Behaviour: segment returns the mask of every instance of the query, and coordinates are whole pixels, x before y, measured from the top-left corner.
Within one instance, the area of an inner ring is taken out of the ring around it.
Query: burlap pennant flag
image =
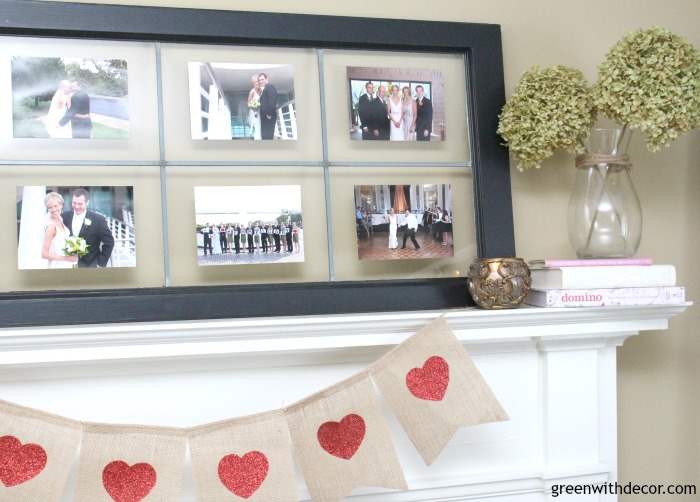
[[[85,424],[78,470],[78,479],[74,502],[173,502],[181,499],[186,448],[186,430],[156,427]]]
[[[490,422],[507,420],[508,416],[485,381],[462,345],[452,332],[444,318],[440,317],[423,328],[416,334],[398,346],[377,362],[370,370],[372,377],[426,463],[431,464],[440,453],[460,427]]]
[[[250,502],[298,502],[296,479],[292,454],[292,446],[284,411],[278,410],[260,414],[197,427],[190,430],[189,439],[194,478],[197,486],[197,500],[203,502],[226,502],[246,500]]]
[[[78,422],[9,403],[0,400],[0,500],[4,502],[25,502],[32,501],[53,502],[62,499],[68,477],[75,462],[81,438],[82,425]]]
[[[287,418],[296,456],[301,468],[313,502],[338,502],[358,486],[373,486],[398,489],[407,488],[397,456],[391,441],[389,428],[377,404],[373,386],[367,373],[363,372],[351,378],[291,406],[287,410]]]

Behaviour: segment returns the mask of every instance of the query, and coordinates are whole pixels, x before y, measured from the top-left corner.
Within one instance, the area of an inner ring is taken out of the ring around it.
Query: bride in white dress
[[[399,94],[399,85],[392,85],[391,90],[391,94],[389,98],[390,133],[390,141],[404,141],[403,118],[403,105],[401,97]]]
[[[258,75],[254,75],[250,78],[253,84],[253,88],[249,92],[247,101],[247,105],[249,109],[248,122],[251,129],[250,137],[255,140],[261,140],[261,120],[259,111],[261,94],[260,85],[258,82]]]
[[[397,230],[398,228],[398,218],[392,206],[390,210],[389,219],[389,241],[388,245],[389,249],[394,249],[398,248]]]
[[[46,228],[42,249],[42,258],[48,260],[48,268],[72,268],[78,260],[78,256],[66,256],[64,249],[66,239],[70,234],[70,230],[63,224],[62,213],[64,202],[63,198],[58,192],[49,192],[45,198],[45,203],[47,211],[48,221]]]
[[[72,138],[72,130],[70,122],[63,126],[59,125],[59,121],[65,116],[66,112],[70,106],[70,102],[72,90],[71,84],[68,80],[64,80],[59,83],[58,88],[52,99],[47,115],[42,118],[47,131],[49,138]]]

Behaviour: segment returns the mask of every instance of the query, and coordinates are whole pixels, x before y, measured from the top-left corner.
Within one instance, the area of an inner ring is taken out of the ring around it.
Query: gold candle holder
[[[503,258],[487,258],[475,260],[470,266],[468,280],[469,291],[476,304],[480,307],[486,309],[504,309],[518,307],[524,300],[530,288],[531,282],[530,270],[526,263],[523,259],[515,257],[507,257]]]

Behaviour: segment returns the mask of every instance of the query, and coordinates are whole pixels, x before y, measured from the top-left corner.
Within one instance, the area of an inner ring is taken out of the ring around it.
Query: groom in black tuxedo
[[[417,110],[415,127],[416,131],[416,137],[417,141],[430,141],[432,131],[433,113],[433,107],[430,99],[424,96],[424,90],[423,86],[419,85],[416,88],[417,99],[416,100]]]
[[[73,93],[70,100],[70,107],[66,112],[59,122],[59,126],[64,126],[69,122],[71,123],[72,137],[76,138],[91,139],[92,125],[90,114],[90,97],[80,86],[75,80],[72,84],[72,89]]]
[[[258,77],[258,82],[261,89],[260,103],[261,125],[261,138],[264,140],[270,140],[274,139],[274,132],[277,119],[277,92],[275,87],[268,83],[268,76],[264,73],[260,73]]]
[[[107,266],[114,246],[114,239],[105,219],[101,214],[87,210],[89,199],[89,194],[86,189],[78,188],[72,192],[72,210],[62,213],[62,220],[73,236],[78,236],[83,238],[89,246],[88,254],[78,259],[78,268],[94,268]]]
[[[368,81],[365,85],[366,93],[360,96],[358,104],[358,112],[362,130],[362,140],[379,140],[379,130],[377,126],[377,116],[375,104],[376,99],[373,93],[373,83]]]
[[[374,101],[375,119],[375,126],[378,130],[378,139],[383,140],[390,140],[390,121],[388,113],[388,98],[386,95],[386,88],[381,84],[378,89],[377,97]]]

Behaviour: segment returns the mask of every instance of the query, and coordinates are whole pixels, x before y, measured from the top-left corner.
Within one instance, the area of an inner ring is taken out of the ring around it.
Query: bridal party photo
[[[350,95],[350,139],[365,141],[420,142],[440,142],[446,139],[444,94],[445,84],[441,72],[429,70],[390,68],[347,67]]]
[[[128,101],[128,78],[127,61],[119,59],[101,60],[97,59],[48,57],[12,57],[11,62],[13,137],[18,138],[86,139],[129,139],[130,125]]]
[[[198,265],[230,265],[304,262],[304,231],[301,201],[301,185],[262,185],[258,186],[203,186],[194,188],[196,219],[195,227]]]
[[[188,66],[190,98],[191,134],[193,140],[297,140],[297,110],[294,91],[294,69],[292,65],[213,62],[189,62]]]
[[[133,186],[23,186],[17,188],[18,269],[22,270],[33,269],[58,269],[136,267],[136,250],[133,193]]]
[[[435,259],[452,257],[454,253],[452,220],[453,216],[452,187],[447,184],[422,184],[418,185],[358,185],[354,186],[355,214],[355,221],[358,249],[359,260],[384,260]]]

